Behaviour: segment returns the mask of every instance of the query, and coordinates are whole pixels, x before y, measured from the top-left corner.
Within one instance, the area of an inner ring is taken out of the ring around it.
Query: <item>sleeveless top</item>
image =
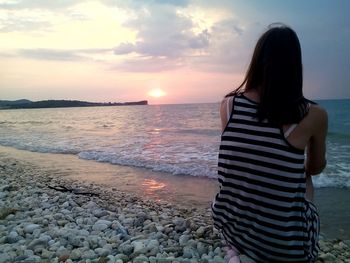
[[[219,151],[218,174],[220,189],[212,204],[212,210],[214,225],[221,233],[229,244],[233,245],[239,252],[258,262],[312,262],[316,260],[318,252],[319,218],[315,206],[305,198],[306,186],[306,179],[304,167],[304,150],[293,147],[286,139],[281,128],[266,121],[257,121],[257,103],[250,100],[242,94],[236,94],[233,98],[233,105],[230,117],[221,137],[221,142]]]

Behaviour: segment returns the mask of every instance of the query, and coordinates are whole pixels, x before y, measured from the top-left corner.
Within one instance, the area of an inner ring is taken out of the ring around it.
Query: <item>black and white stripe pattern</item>
[[[237,248],[241,253],[245,254],[258,262],[312,262],[316,260],[318,251],[319,219],[315,206],[305,199],[306,181],[304,170],[304,151],[291,146],[285,138],[282,129],[271,124],[267,120],[260,122],[257,118],[257,104],[246,98],[241,93],[234,97],[232,112],[227,125],[222,134],[219,155],[218,172],[220,189],[212,205],[214,224],[228,242]]]

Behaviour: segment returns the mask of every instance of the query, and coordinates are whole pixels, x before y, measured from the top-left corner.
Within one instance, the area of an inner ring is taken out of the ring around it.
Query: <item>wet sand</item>
[[[34,153],[0,146],[0,157],[9,157],[17,159],[29,165],[33,165],[41,168],[43,172],[53,175],[66,177],[86,183],[97,184],[102,186],[109,190],[116,189],[120,191],[133,193],[143,198],[158,201],[163,201],[189,208],[197,208],[207,210],[210,206],[211,201],[218,189],[218,185],[216,180],[186,176],[176,176],[168,174],[155,172],[144,169],[100,163],[92,161],[83,160],[74,155],[42,153]],[[319,188],[315,190],[315,202],[318,208],[321,219],[321,232],[325,234],[328,238],[335,239],[350,240],[350,210],[348,209],[350,201],[350,189],[323,188]]]

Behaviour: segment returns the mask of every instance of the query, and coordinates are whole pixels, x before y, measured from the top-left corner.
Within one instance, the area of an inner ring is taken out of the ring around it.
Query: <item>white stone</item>
[[[104,224],[108,226],[109,228],[112,224],[112,222],[111,221],[99,219],[95,224]]]
[[[102,231],[108,228],[109,227],[105,224],[94,224],[92,228],[94,231]]]
[[[34,232],[34,230],[40,228],[40,226],[36,224],[29,224],[24,227],[24,231],[27,233],[31,233],[30,234]]]
[[[142,241],[134,241],[130,244],[132,244],[134,248],[134,252],[133,250],[134,253],[139,251],[145,248],[145,243]]]

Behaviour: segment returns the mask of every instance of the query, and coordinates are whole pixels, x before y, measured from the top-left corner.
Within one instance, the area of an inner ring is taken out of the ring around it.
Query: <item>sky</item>
[[[271,23],[281,22],[293,28],[298,34],[302,46],[304,78],[304,95],[311,99],[329,99],[350,98],[350,15],[350,1],[344,0],[214,0],[110,0],[92,1],[70,0],[0,0],[0,99],[12,100],[25,98],[32,100],[59,99],[70,99],[105,102],[113,101],[117,102],[134,101],[147,99],[150,104],[218,102],[226,94],[237,87],[242,82],[257,40]]]

